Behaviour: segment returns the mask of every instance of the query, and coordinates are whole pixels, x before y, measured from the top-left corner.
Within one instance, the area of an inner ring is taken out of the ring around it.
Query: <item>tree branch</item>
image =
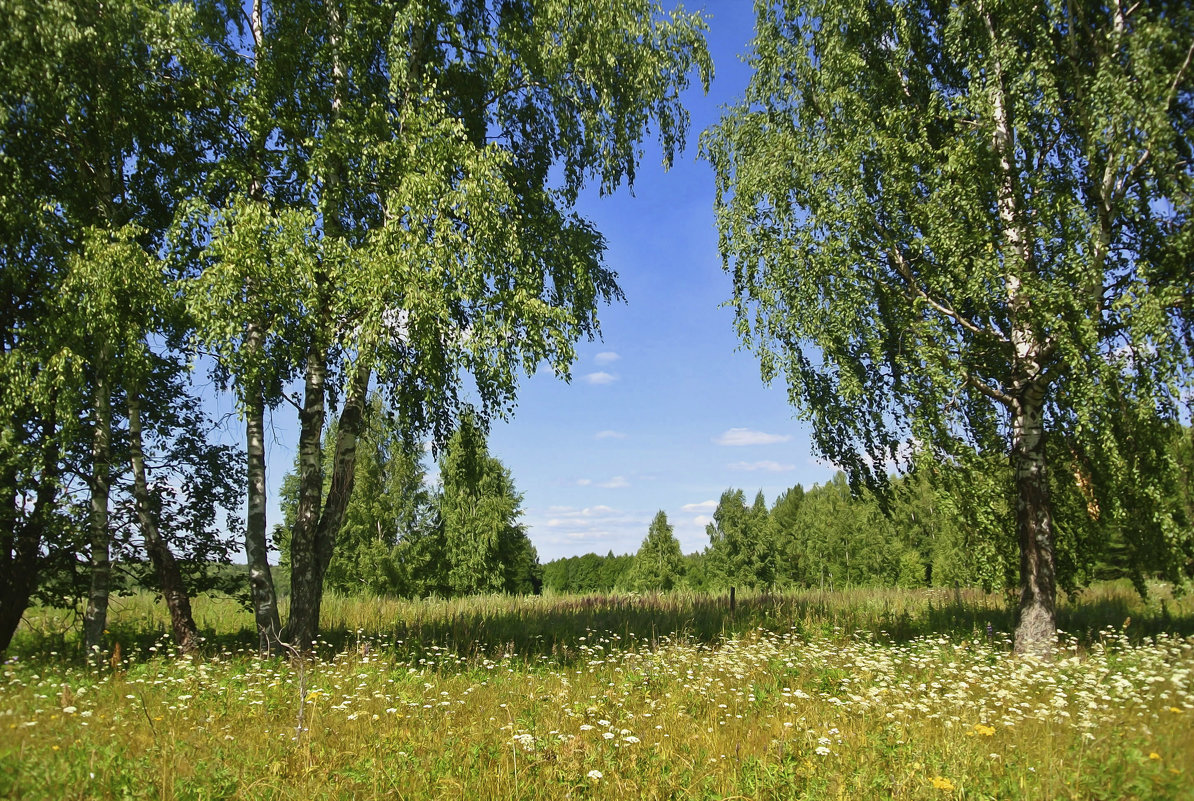
[[[928,294],[926,290],[918,284],[910,266],[897,246],[892,246],[888,251],[889,257],[892,261],[896,271],[904,280],[908,290],[911,295],[922,300],[933,309],[953,320],[964,329],[977,336],[989,336],[1002,343],[1007,343],[1008,339],[999,331],[980,325],[943,302],[938,301]]]
[[[968,372],[964,372],[963,379],[964,384],[971,386],[990,399],[995,401],[1008,408],[1012,408],[1015,403],[1015,398],[1009,394],[975,377]]]

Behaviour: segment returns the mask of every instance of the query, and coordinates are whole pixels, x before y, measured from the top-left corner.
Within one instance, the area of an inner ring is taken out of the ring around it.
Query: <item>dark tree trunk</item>
[[[1052,650],[1056,641],[1056,587],[1051,504],[1048,485],[1042,403],[1037,393],[1030,390],[1013,411],[1013,435],[1012,464],[1017,492],[1016,523],[1021,555],[1021,592],[1018,623],[1015,635],[1015,652],[1044,654]]]
[[[41,563],[41,552],[52,510],[57,502],[59,472],[56,421],[50,420],[42,424],[42,463],[37,484],[35,503],[31,514],[22,517],[16,504],[17,492],[17,471],[14,463],[0,474],[4,496],[4,518],[0,522],[0,593],[0,657],[6,652],[37,587]]]
[[[91,578],[87,608],[84,617],[84,643],[88,656],[102,644],[106,626],[111,580],[109,513],[111,445],[111,388],[107,374],[108,352],[106,347],[101,347],[97,361],[94,400],[92,443],[92,472],[90,492],[90,517],[89,521]]]
[[[300,415],[299,471],[300,487],[296,518],[291,534],[291,586],[290,613],[283,636],[292,645],[301,650],[311,648],[317,634],[322,578],[316,545],[323,494],[322,437],[325,415],[326,353],[314,348],[307,356],[304,402]]]
[[[270,654],[279,646],[281,628],[275,588],[269,563],[266,527],[266,470],[264,446],[264,402],[260,385],[255,382],[248,390],[246,404],[247,508],[245,540],[251,599],[259,638],[259,653]],[[246,347],[259,351],[263,337],[260,326],[251,322],[248,327]]]
[[[181,573],[174,555],[164,540],[150,512],[150,501],[146,475],[142,430],[141,401],[138,388],[132,385],[128,388],[129,434],[130,461],[133,473],[133,488],[137,517],[147,551],[154,566],[170,615],[174,638],[183,654],[193,654],[199,651],[200,636],[193,618],[190,599],[183,582]]]

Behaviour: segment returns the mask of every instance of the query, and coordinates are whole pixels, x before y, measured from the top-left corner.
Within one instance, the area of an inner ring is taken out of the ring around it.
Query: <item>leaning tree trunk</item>
[[[107,372],[109,349],[105,344],[101,348],[97,362],[93,417],[91,494],[89,526],[91,550],[91,578],[87,608],[84,617],[84,643],[88,656],[102,644],[108,610],[111,579],[109,513],[111,445],[111,411],[110,407],[111,389]]]
[[[137,517],[147,551],[154,566],[170,616],[174,638],[183,654],[193,654],[199,651],[200,636],[192,614],[191,604],[175,557],[162,537],[159,529],[150,512],[150,501],[146,475],[142,430],[141,401],[138,387],[129,385],[127,403],[129,415],[128,427],[130,458],[133,475],[133,491]]]
[[[37,587],[42,549],[52,512],[58,500],[60,466],[56,422],[53,417],[42,424],[41,467],[32,512],[22,517],[17,508],[17,475],[14,463],[1,476],[5,512],[0,531],[0,657],[6,652]]]
[[[316,532],[315,549],[321,577],[326,574],[354,487],[357,445],[364,422],[371,369],[366,367],[363,358],[354,373],[337,427],[337,433],[330,484]]]
[[[1026,398],[1021,398],[1013,413],[1013,437],[1012,464],[1017,493],[1016,522],[1020,548],[1021,594],[1019,608],[1019,620],[1015,635],[1015,649],[1017,653],[1049,653],[1056,642],[1056,588],[1051,501],[1049,494],[1042,406],[1038,392],[1029,390]]]

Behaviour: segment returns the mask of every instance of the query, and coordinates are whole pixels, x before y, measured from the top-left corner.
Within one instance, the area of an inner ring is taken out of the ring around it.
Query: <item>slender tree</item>
[[[799,4],[760,2],[747,97],[706,134],[703,150],[717,172],[717,210],[722,255],[733,278],[738,330],[761,358],[764,378],[785,374],[793,402],[812,419],[817,449],[860,479],[882,480],[875,470],[913,442],[933,449],[947,464],[972,452],[1010,456],[1020,568],[1019,651],[1051,649],[1056,630],[1055,529],[1046,444],[1049,431],[1062,432],[1103,515],[1146,518],[1146,550],[1169,553],[1170,577],[1179,580],[1193,542],[1156,499],[1173,462],[1153,445],[1178,414],[1194,363],[1192,247],[1194,71],[1194,9],[1180,1],[1143,4],[994,0],[958,5],[927,2],[867,4],[821,0]]]

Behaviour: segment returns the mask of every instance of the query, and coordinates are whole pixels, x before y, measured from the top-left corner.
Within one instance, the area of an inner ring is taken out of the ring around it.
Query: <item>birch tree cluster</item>
[[[229,546],[247,553],[251,604],[262,651],[311,645],[317,635],[321,598],[352,503],[360,437],[376,413],[368,396],[378,392],[404,436],[446,444],[468,408],[482,421],[512,411],[519,377],[544,367],[567,379],[578,339],[597,335],[599,306],[622,297],[600,233],[575,208],[586,185],[608,193],[633,182],[647,139],[655,139],[666,166],[684,146],[689,119],[678,95],[694,81],[707,87],[712,73],[700,15],[665,11],[653,0],[247,0],[123,0],[119,2],[7,0],[0,7],[0,259],[3,265],[0,474],[0,652],[28,607],[63,571],[86,576],[86,648],[101,648],[122,533],[134,518],[145,553],[165,560],[159,571],[179,632],[195,629],[183,602],[195,586],[171,577],[170,553],[198,562]],[[280,413],[297,416],[298,497],[287,532],[290,564],[289,616],[282,621],[268,555],[266,421]],[[236,410],[245,459],[233,461],[189,397],[209,379]],[[198,476],[205,482],[239,485],[239,501],[204,486]],[[476,510],[444,503],[443,516],[465,520]],[[166,456],[180,442],[196,466]],[[475,580],[451,573],[452,587]]]

